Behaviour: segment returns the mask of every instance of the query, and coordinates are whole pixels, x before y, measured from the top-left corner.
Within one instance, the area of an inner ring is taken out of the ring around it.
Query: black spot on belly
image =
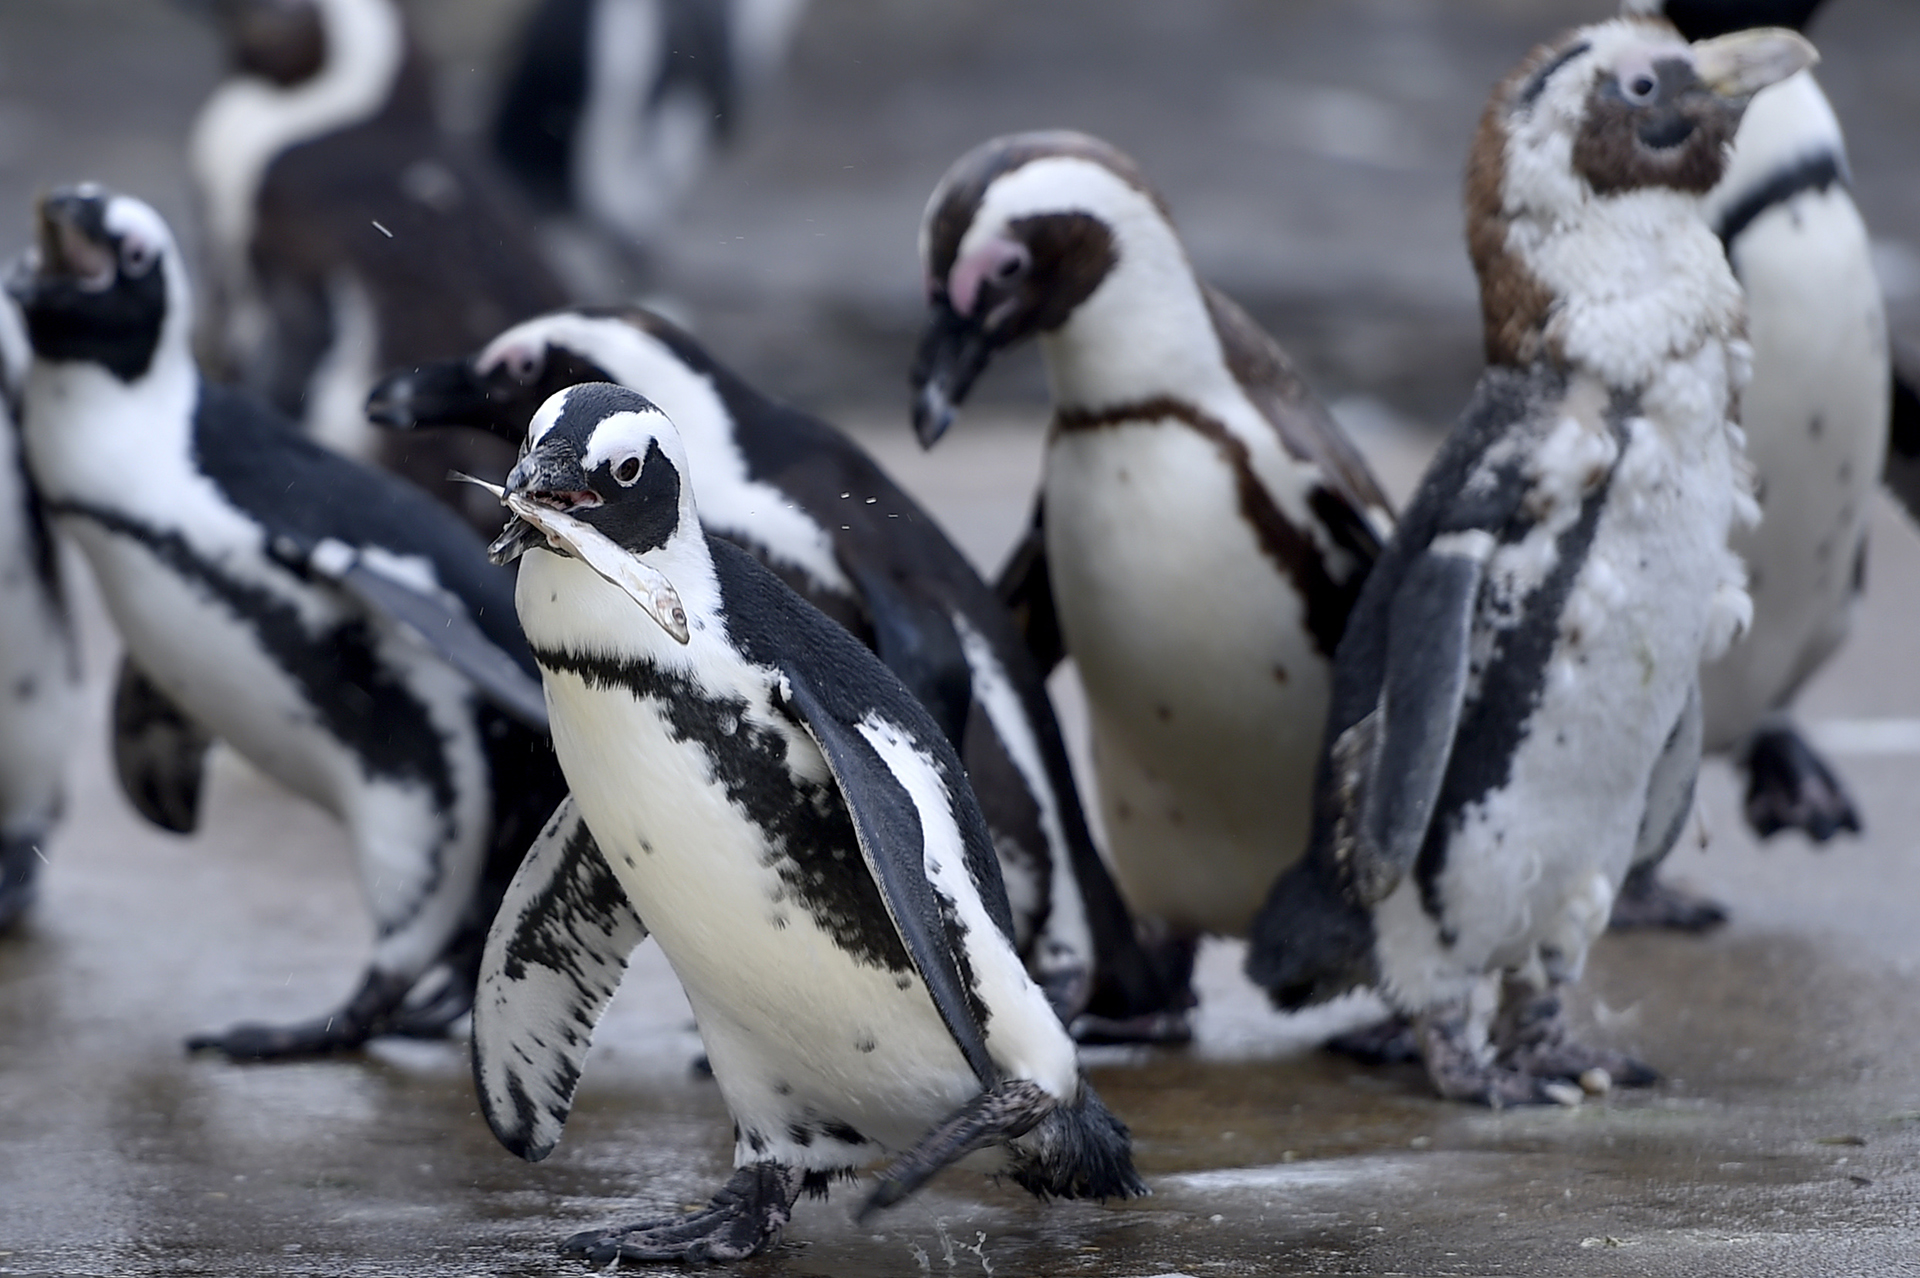
[[[860,1132],[847,1123],[837,1120],[828,1120],[821,1124],[822,1135],[847,1145],[863,1145],[868,1143],[868,1139]]]
[[[1824,434],[1824,418],[1817,413],[1809,420],[1808,429],[1810,436],[1817,438]]]
[[[757,1130],[749,1129],[745,1135],[746,1143],[755,1154],[762,1154],[767,1151],[769,1143],[765,1136]],[[736,1125],[736,1144],[739,1140],[739,1132]]]
[[[901,989],[911,986],[913,966],[859,849],[851,817],[837,787],[803,782],[788,767],[786,738],[776,730],[750,722],[745,699],[710,696],[685,679],[645,662],[543,648],[535,653],[542,668],[576,676],[592,688],[621,690],[658,708],[674,740],[697,746],[706,757],[714,782],[761,832],[767,849],[763,863],[774,871],[791,900],[800,905],[837,946],[857,962],[897,973]],[[734,731],[721,730],[731,720]]]
[[[863,1035],[856,1040],[855,1045],[858,1051],[864,1054],[870,1054],[877,1050],[877,1041],[872,1035]]]
[[[803,1148],[810,1147],[814,1139],[814,1131],[804,1123],[791,1123],[788,1127],[788,1137],[797,1145]]]
[[[792,1095],[793,1089],[790,1083],[783,1081],[777,1081],[772,1085],[772,1089],[776,1095],[784,1097]]]

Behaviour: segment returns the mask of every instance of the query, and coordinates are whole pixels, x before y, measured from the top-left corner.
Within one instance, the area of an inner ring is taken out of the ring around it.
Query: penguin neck
[[[682,645],[653,620],[630,595],[578,558],[545,549],[529,551],[522,561],[516,588],[517,607],[529,643],[535,651],[635,661],[682,672],[697,667],[710,656],[707,649],[726,638],[718,579],[706,538],[697,523],[683,524],[664,545],[635,558],[664,575],[673,587],[686,613],[691,640]],[[683,499],[683,513],[691,506]]]
[[[368,121],[380,113],[393,91],[407,57],[407,37],[398,11],[389,0],[317,0],[327,52],[320,72],[296,85],[282,86],[255,75],[230,78],[217,89],[195,121],[188,147],[190,166],[203,198],[210,242],[231,264],[244,262],[253,222],[252,207],[268,167],[279,154],[294,145]]]
[[[80,500],[115,508],[126,505],[131,495],[168,488],[165,477],[176,474],[193,449],[194,418],[201,388],[200,377],[182,334],[165,331],[145,372],[128,382],[97,362],[35,360],[29,371],[25,401],[25,443],[37,480],[53,501]],[[127,481],[128,474],[142,477],[138,485]]]
[[[1612,389],[1639,395],[1677,363],[1688,363],[1712,347],[1724,368],[1710,391],[1720,418],[1744,374],[1732,349],[1744,350],[1744,299],[1718,240],[1702,217],[1698,198],[1664,188],[1648,188],[1588,201],[1575,217],[1525,213],[1512,217],[1505,236],[1507,248],[1553,300],[1544,313],[1544,350],[1547,359],[1572,371],[1590,374]]]
[[[1117,227],[1117,262],[1104,279],[1059,328],[1040,337],[1055,408],[1103,409],[1170,395],[1199,404],[1232,391],[1234,384],[1200,284],[1172,227],[1158,216],[1132,218]]]
[[[1755,95],[1737,131],[1727,172],[1705,199],[1708,222],[1718,227],[1729,210],[1748,200],[1801,165],[1831,163],[1831,180],[1846,184],[1849,180],[1843,134],[1831,106],[1810,71],[1803,71]]]

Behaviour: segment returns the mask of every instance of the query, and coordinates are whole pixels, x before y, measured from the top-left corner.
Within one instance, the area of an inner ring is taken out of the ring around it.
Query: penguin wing
[[[496,1137],[513,1153],[531,1162],[544,1158],[556,1144],[567,1117],[594,1030],[620,982],[632,952],[648,933],[569,795],[564,799],[534,842],[510,885],[485,941],[473,1009],[474,1074],[483,1112]]]
[[[1913,519],[1920,523],[1920,352],[1897,341],[1893,345],[1893,361],[1888,447],[1883,481]]]
[[[1368,905],[1385,897],[1400,881],[1423,845],[1447,770],[1469,679],[1471,634],[1484,567],[1496,544],[1492,535],[1476,529],[1437,536],[1407,564],[1386,610],[1387,630],[1378,699],[1372,712],[1343,734],[1330,747],[1336,768],[1359,767],[1349,881],[1358,899]]]
[[[1037,494],[1027,530],[1014,546],[995,583],[995,592],[1011,614],[1043,676],[1051,673],[1065,659],[1066,651],[1053,594],[1044,536],[1044,496]]]
[[[206,761],[214,739],[124,656],[115,685],[112,709],[112,755],[121,789],[136,810],[154,825],[175,833],[190,834],[197,828]]]
[[[1392,506],[1364,458],[1300,377],[1279,345],[1236,303],[1210,286],[1203,286],[1209,314],[1235,381],[1273,427],[1290,455],[1318,466],[1329,499],[1315,502],[1315,511],[1343,547],[1360,554],[1370,564],[1380,551],[1380,532],[1374,521],[1390,519]]]
[[[868,709],[856,722],[835,712],[828,696],[791,662],[780,663],[788,706],[821,750],[852,817],[860,849],[903,944],[950,1033],[983,1086],[991,1088],[1000,1076],[987,1051],[984,1030],[959,963],[966,929],[962,900],[981,894],[980,884],[968,882],[968,862],[992,864],[993,848],[982,817],[953,787],[965,784],[955,759],[946,762],[916,742],[916,734],[881,707]]]
[[[873,632],[875,653],[931,714],[956,750],[960,750],[972,699],[972,672],[950,612],[937,604],[902,588],[881,566],[849,562],[842,556],[846,569],[859,590]]]

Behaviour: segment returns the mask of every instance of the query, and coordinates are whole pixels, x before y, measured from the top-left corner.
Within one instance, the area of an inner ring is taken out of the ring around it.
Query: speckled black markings
[[[910,975],[913,965],[863,861],[843,854],[858,845],[852,822],[840,795],[798,782],[786,765],[787,741],[779,732],[745,722],[745,700],[709,697],[691,682],[644,662],[540,648],[535,656],[550,672],[574,675],[593,688],[618,688],[658,708],[675,741],[694,743],[707,756],[714,780],[765,836],[769,863],[790,896],[840,948],[861,964]],[[719,725],[730,716],[741,724],[733,734],[722,733]]]
[[[1590,43],[1583,40],[1570,45],[1546,62],[1528,78],[1518,98],[1519,105],[1530,108],[1539,97],[1554,74],[1570,62],[1588,52],[1591,47]]]

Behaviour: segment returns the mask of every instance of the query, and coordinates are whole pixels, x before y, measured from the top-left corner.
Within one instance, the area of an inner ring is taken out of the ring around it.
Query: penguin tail
[[[863,1222],[875,1211],[902,1202],[944,1168],[992,1144],[1006,1146],[1010,1161],[1008,1172],[1017,1183],[1040,1197],[1132,1197],[1148,1192],[1132,1166],[1130,1133],[1085,1083],[1077,1100],[1064,1104],[1030,1080],[1014,1078],[997,1083],[937,1125],[912,1148],[881,1171],[877,1186],[854,1215]]]

